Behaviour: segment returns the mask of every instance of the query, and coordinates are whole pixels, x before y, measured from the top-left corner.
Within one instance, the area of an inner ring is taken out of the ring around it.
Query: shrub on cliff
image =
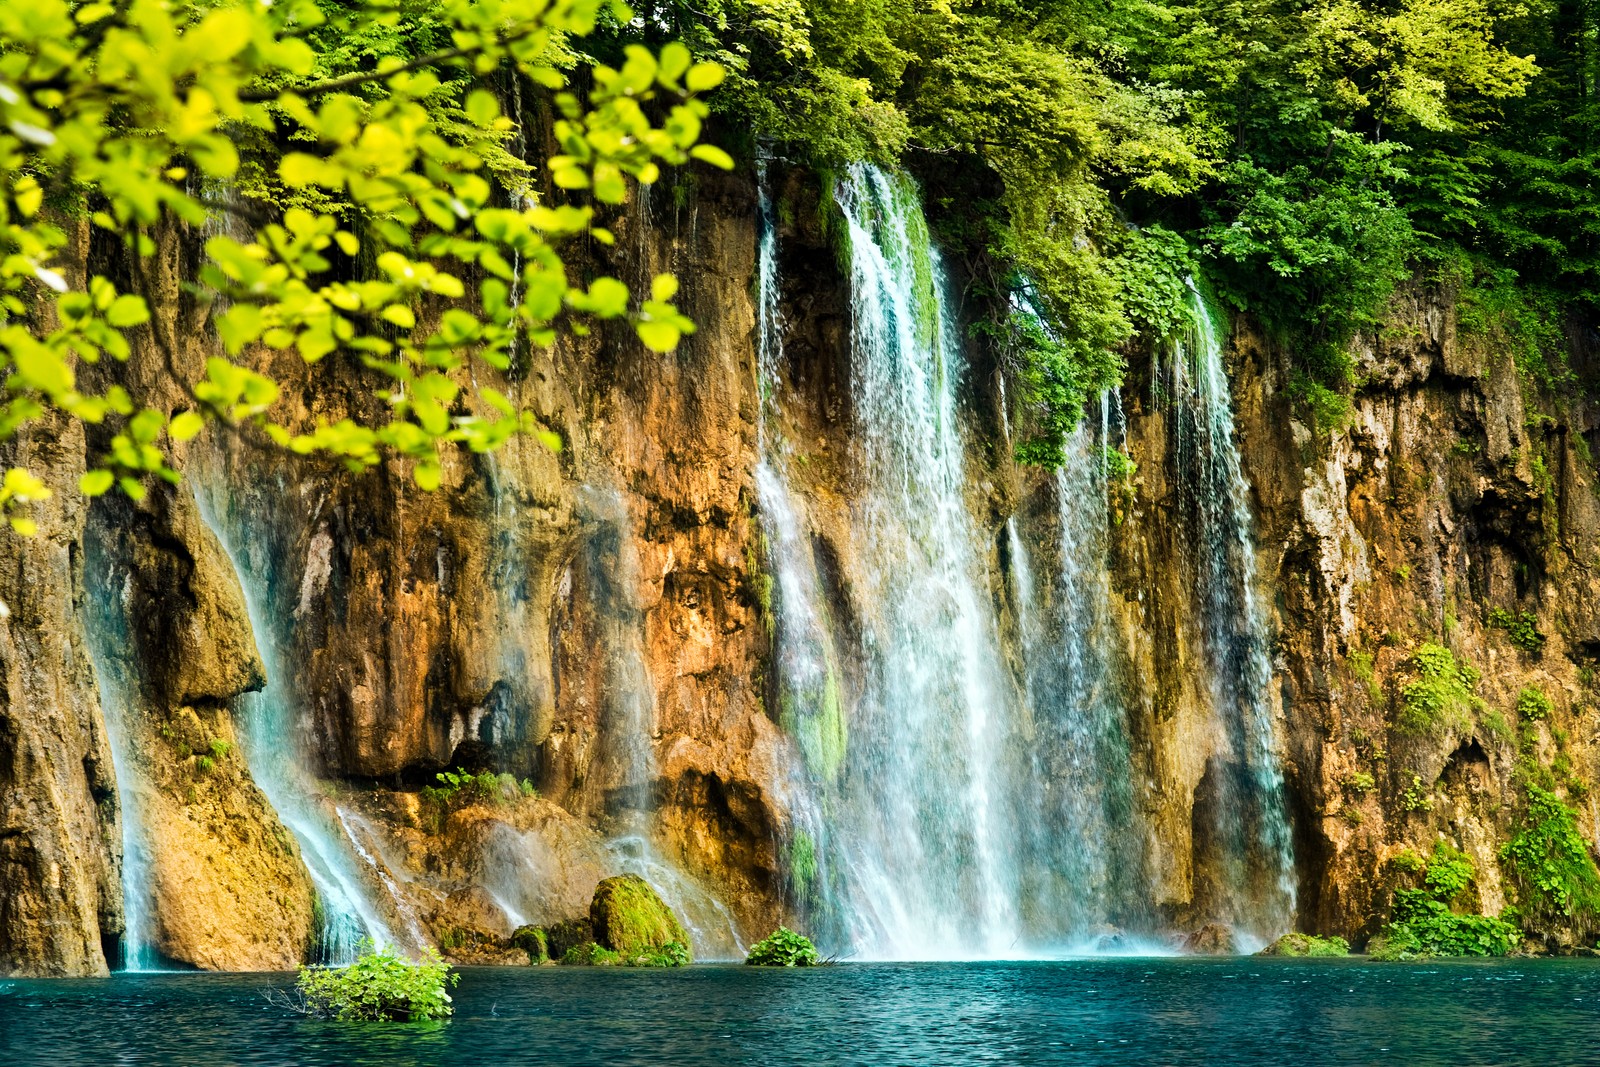
[[[1505,956],[1521,940],[1519,927],[1499,917],[1476,914],[1463,914],[1458,911],[1474,881],[1475,871],[1466,856],[1440,841],[1428,861],[1421,888],[1402,888],[1395,890],[1391,921],[1369,945],[1368,953],[1377,960],[1407,960],[1446,956]]]
[[[806,937],[781,925],[777,930],[751,948],[746,961],[747,965],[773,967],[802,967],[819,965],[821,960],[812,942]]]
[[[1396,724],[1402,731],[1413,734],[1424,734],[1441,729],[1461,729],[1469,724],[1469,714],[1480,702],[1473,691],[1479,680],[1478,672],[1469,664],[1458,665],[1450,650],[1438,644],[1424,642],[1410,660],[1417,677],[1402,688],[1403,705]]]
[[[353,1021],[422,1021],[442,1019],[454,1013],[448,989],[458,983],[459,977],[432,949],[419,961],[407,960],[386,949],[376,949],[368,943],[358,961],[346,967],[330,969],[301,967],[297,983],[298,1003],[290,1003],[295,1009],[314,1017]]]
[[[1500,857],[1508,866],[1518,889],[1518,903],[1529,916],[1556,919],[1580,916],[1592,921],[1600,917],[1600,874],[1577,823],[1577,813],[1554,793],[1528,782],[1525,786],[1526,808],[1516,835],[1501,848]]]

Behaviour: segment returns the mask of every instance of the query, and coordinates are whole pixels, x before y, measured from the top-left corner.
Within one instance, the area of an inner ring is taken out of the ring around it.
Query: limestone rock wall
[[[28,540],[6,535],[0,550],[0,975],[93,975],[107,972],[106,950],[122,929],[120,821],[115,772],[92,667],[76,617],[83,600],[81,539],[86,506],[75,487],[83,468],[83,435],[80,425],[41,423],[3,449],[0,462],[26,466],[53,488],[54,497],[31,508],[40,532]]]
[[[119,808],[103,706],[122,717],[136,755],[121,771],[153,826],[148,904],[162,955],[204,968],[286,967],[313,944],[314,896],[297,847],[249,777],[241,695],[268,686],[295,711],[281,745],[321,776],[326,803],[364,853],[370,893],[405,936],[444,944],[460,959],[501,960],[512,927],[579,916],[598,879],[647,862],[669,876],[696,932],[727,954],[789,915],[780,853],[789,815],[781,783],[796,754],[774,721],[753,475],[758,447],[752,278],[756,248],[755,189],[749,176],[699,175],[635,203],[589,267],[638,283],[671,269],[699,330],[672,356],[650,354],[621,328],[521,357],[494,382],[562,437],[559,451],[525,437],[492,456],[449,453],[440,492],[419,492],[398,463],[357,476],[223,433],[187,450],[187,482],[136,505],[108,497],[88,508],[72,487],[99,442],[65,426],[8,445],[56,487],[37,538],[0,545],[0,973],[101,973],[122,927]],[[1449,295],[1408,293],[1359,356],[1360,387],[1348,426],[1318,430],[1297,420],[1287,385],[1290,355],[1238,323],[1229,356],[1238,428],[1257,523],[1259,595],[1273,617],[1276,708],[1296,837],[1301,927],[1360,939],[1375,931],[1397,877],[1388,861],[1403,847],[1426,854],[1441,833],[1475,859],[1485,908],[1507,899],[1496,853],[1519,817],[1518,759],[1532,755],[1591,820],[1600,650],[1600,504],[1589,446],[1600,443],[1600,421],[1586,404],[1555,400],[1514,364],[1504,339],[1460,337]],[[1149,365],[1135,359],[1123,397],[1138,483],[1118,508],[1110,613],[1125,641],[1135,763],[1155,902],[1180,926],[1212,917],[1193,832],[1195,804],[1215,750],[1182,580],[1169,422],[1151,397]],[[779,405],[839,631],[846,641],[864,611],[849,557],[849,299],[807,176],[782,173],[786,368]],[[119,376],[175,406],[184,402],[164,368],[199,366],[209,327],[178,284],[196,270],[200,235],[173,230],[146,287],[164,317]],[[996,603],[1005,601],[1005,521],[1050,509],[1048,480],[1013,466],[999,446],[973,449],[969,502],[985,529]],[[1435,733],[1410,734],[1394,726],[1422,642],[1440,642],[1482,674],[1472,714]],[[348,367],[265,353],[292,423],[372,411],[374,380]],[[966,396],[974,442],[1003,440],[999,376],[978,353]],[[464,804],[421,792],[450,767],[509,776],[501,794]],[[1539,722],[1518,721],[1518,695],[1536,685],[1555,707]],[[110,651],[100,690],[87,653],[91,637]],[[1557,946],[1590,932],[1551,927]]]
[[[1236,333],[1232,367],[1239,432],[1255,493],[1263,595],[1274,605],[1278,632],[1276,675],[1283,706],[1289,791],[1297,825],[1302,927],[1361,941],[1375,932],[1403,875],[1389,860],[1405,848],[1426,857],[1439,839],[1466,852],[1478,871],[1481,906],[1493,913],[1512,896],[1498,852],[1523,817],[1525,782],[1538,775],[1581,814],[1580,830],[1592,842],[1600,832],[1589,793],[1596,778],[1598,607],[1600,603],[1600,503],[1589,445],[1597,428],[1594,406],[1541,385],[1538,366],[1518,367],[1512,337],[1461,332],[1453,294],[1410,290],[1398,296],[1382,332],[1357,344],[1357,391],[1348,425],[1319,432],[1296,418],[1287,396],[1287,354],[1244,327]],[[1414,659],[1424,642],[1440,645],[1479,676],[1474,706],[1420,732],[1404,724],[1405,687],[1420,675]],[[1550,948],[1593,941],[1586,921],[1544,917]],[[1574,331],[1572,370],[1581,377],[1593,374],[1594,337]],[[1554,711],[1541,719],[1518,711],[1519,696],[1531,687],[1550,699]]]

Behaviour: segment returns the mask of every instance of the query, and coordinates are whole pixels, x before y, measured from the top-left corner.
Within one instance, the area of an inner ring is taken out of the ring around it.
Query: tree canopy
[[[1203,265],[1223,295],[1289,343],[1297,356],[1297,387],[1317,412],[1337,418],[1351,384],[1348,346],[1355,332],[1375,325],[1395,284],[1414,276],[1444,277],[1510,317],[1509,328],[1535,332],[1555,314],[1592,312],[1596,297],[1598,12],[1593,0],[877,0],[716,0],[710,3],[658,0],[647,21],[717,59],[731,74],[715,106],[747,117],[758,134],[819,165],[862,156],[905,161],[925,176],[945,241],[1000,271],[989,287],[1027,291],[1056,324],[1046,345],[1020,321],[1007,329],[1036,434],[1022,446],[1026,459],[1059,460],[1054,440],[1087,394],[1115,381],[1128,338],[1172,331],[1183,274]]]
[[[1590,0],[647,0],[632,10],[610,0],[175,0],[37,0],[0,9],[0,440],[53,410],[118,429],[82,489],[142,494],[147,477],[176,479],[164,448],[216,420],[253,425],[289,450],[328,453],[362,469],[391,454],[410,458],[418,485],[438,485],[441,442],[487,451],[518,432],[551,434],[496,390],[468,385],[471,361],[505,367],[518,337],[540,346],[597,319],[626,318],[649,348],[667,352],[694,326],[672,305],[677,283],[665,276],[639,295],[613,277],[578,284],[561,251],[575,239],[612,241],[604,214],[670,166],[696,159],[731,168],[733,158],[699,138],[714,109],[749,157],[759,142],[822,171],[861,158],[908,166],[922,177],[939,237],[959,256],[1024,402],[1022,459],[1051,464],[1086,398],[1118,380],[1128,347],[1181,331],[1185,278],[1198,270],[1295,352],[1295,386],[1317,416],[1338,420],[1351,385],[1350,340],[1379,321],[1393,288],[1411,277],[1449,281],[1478,321],[1521,333],[1546,385],[1572,384],[1543,357],[1563,315],[1592,315],[1599,290],[1600,14]],[[142,300],[139,274],[163,219],[199,225],[220,217],[195,294],[215,303],[218,344],[182,411],[155,410],[121,389],[80,390],[82,364],[128,357],[133,331],[169,355],[173,340]],[[383,375],[382,417],[293,429],[273,419],[278,387],[247,354],[260,347],[356,361]],[[61,265],[79,219],[127,247],[135,284],[75,277]],[[546,156],[503,108],[507,73],[549,102],[557,149]],[[26,532],[25,504],[47,490],[28,471],[7,471],[0,506]]]

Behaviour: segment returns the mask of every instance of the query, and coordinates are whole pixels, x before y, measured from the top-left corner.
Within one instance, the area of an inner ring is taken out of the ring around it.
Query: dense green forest
[[[593,0],[311,1],[266,5],[49,2],[0,11],[0,177],[8,194],[0,230],[7,296],[5,437],[52,406],[89,421],[129,420],[87,491],[169,477],[158,438],[192,436],[209,418],[253,422],[280,444],[369,466],[387,451],[414,458],[420,484],[437,484],[440,439],[491,449],[513,432],[545,432],[493,394],[493,418],[451,416],[460,389],[450,376],[472,358],[503,366],[519,332],[542,344],[585,318],[629,317],[647,344],[666,351],[693,325],[675,311],[670,278],[636,302],[617,281],[571,285],[557,247],[572,238],[609,240],[605,210],[668,165],[734,162],[700,128],[747,162],[766,152],[825,172],[859,160],[903,165],[921,177],[944,247],[962,261],[968,290],[989,308],[974,327],[997,337],[1029,416],[1023,458],[1051,464],[1085,397],[1116,381],[1129,344],[1182,330],[1182,286],[1199,273],[1295,352],[1295,392],[1324,425],[1338,424],[1354,385],[1347,346],[1406,281],[1453,288],[1467,324],[1507,334],[1545,387],[1570,388],[1562,332],[1590,317],[1597,296],[1597,10],[1593,0],[1405,0],[1401,2],[1180,0],[712,0],[622,6]],[[60,213],[90,217],[144,257],[163,218],[199,222],[228,198],[256,240],[212,239],[206,286],[234,302],[219,324],[230,355],[257,340],[316,359],[344,349],[396,380],[386,419],[293,435],[266,417],[276,391],[253,370],[219,358],[177,423],[116,391],[87,397],[75,391],[75,361],[127,354],[122,333],[149,320],[142,302],[103,279],[74,293],[50,262],[68,242]],[[62,291],[55,334],[18,326],[50,289]],[[419,330],[411,304],[424,297],[455,303],[440,329]],[[502,206],[548,179],[563,194],[531,214]],[[540,159],[533,124],[553,113],[559,154]],[[41,488],[18,473],[0,503],[24,502]],[[450,262],[491,275],[468,294]]]
[[[1036,404],[1038,458],[1050,458],[1058,424],[1117,373],[1116,351],[1135,331],[1157,335],[1178,329],[1176,287],[1198,261],[1223,294],[1295,349],[1301,394],[1324,421],[1338,422],[1353,384],[1347,347],[1356,331],[1373,326],[1395,286],[1409,279],[1457,288],[1469,323],[1510,333],[1546,386],[1562,384],[1563,324],[1590,313],[1600,292],[1600,213],[1596,212],[1600,8],[1588,0],[1518,3],[1489,0],[1173,0],[916,2],[912,0],[728,0],[654,5],[641,20],[715,58],[734,74],[718,108],[795,156],[823,168],[860,157],[903,161],[926,177],[945,238],[992,288],[1032,286],[1062,328],[1048,339],[1014,321],[1010,347]]]

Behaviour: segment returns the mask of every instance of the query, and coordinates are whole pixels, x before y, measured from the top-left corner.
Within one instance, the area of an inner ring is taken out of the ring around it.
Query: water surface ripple
[[[1553,960],[1382,966],[1362,961],[1094,959],[1057,962],[957,964],[851,964],[809,971],[771,971],[733,966],[696,967],[676,972],[595,969],[467,969],[458,992],[456,1018],[434,1025],[358,1025],[308,1021],[268,1005],[261,994],[289,976],[168,974],[120,975],[100,981],[13,981],[0,983],[0,1063],[55,1065],[374,1065],[549,1064],[818,1065],[1002,1064],[1235,1065],[1272,1064],[1544,1065],[1600,1063],[1600,967],[1592,962]]]

